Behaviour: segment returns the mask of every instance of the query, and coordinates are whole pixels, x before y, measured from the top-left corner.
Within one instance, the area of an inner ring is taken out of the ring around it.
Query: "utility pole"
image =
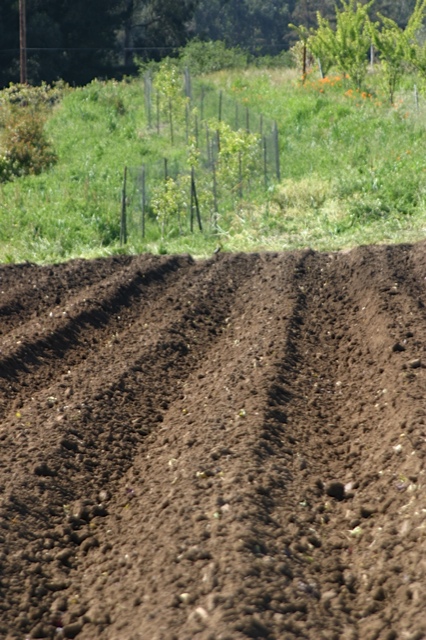
[[[26,9],[25,0],[19,0],[19,22],[20,44],[20,84],[27,84],[27,61],[26,38]]]

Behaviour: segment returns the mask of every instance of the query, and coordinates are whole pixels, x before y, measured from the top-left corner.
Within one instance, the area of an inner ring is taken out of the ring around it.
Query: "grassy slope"
[[[426,140],[424,113],[414,112],[414,101],[410,91],[403,94],[393,108],[383,103],[380,94],[360,94],[351,90],[338,78],[323,82],[316,79],[308,80],[305,87],[289,79],[288,74],[274,71],[216,75],[215,82],[240,96],[242,100],[254,105],[261,100],[267,114],[279,121],[282,150],[282,184],[278,186],[274,195],[275,209],[261,243],[264,248],[311,246],[322,249],[334,249],[372,242],[398,242],[422,237],[426,230],[425,205],[426,181],[426,160],[422,150]],[[377,79],[370,77],[370,84],[377,84]]]
[[[293,72],[252,70],[245,72],[221,72],[211,77],[212,82],[277,121],[281,136],[282,182],[271,191],[269,202],[259,208],[243,202],[221,239],[227,250],[283,249],[306,246],[322,249],[336,249],[369,242],[396,242],[421,238],[426,229],[425,205],[426,161],[423,151],[426,137],[422,114],[414,113],[413,100],[409,92],[392,108],[382,104],[380,94],[363,96],[350,91],[340,80],[321,82],[314,79],[301,88]],[[103,255],[118,251],[120,196],[123,167],[161,158],[167,151],[168,142],[147,133],[142,83],[137,80],[128,83],[93,83],[87,87],[70,91],[48,121],[48,130],[59,157],[58,165],[42,176],[21,178],[13,183],[2,185],[0,191],[0,261],[32,260],[53,261],[76,256]],[[153,231],[145,243],[131,241],[127,250],[185,252],[201,255],[208,254],[217,243],[217,238],[197,235],[177,237],[162,245]]]

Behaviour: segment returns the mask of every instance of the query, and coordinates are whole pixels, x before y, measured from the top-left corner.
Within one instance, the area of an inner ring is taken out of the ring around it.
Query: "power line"
[[[124,51],[130,51],[134,52],[143,51],[177,51],[182,47],[156,47],[136,47],[116,48],[108,47],[110,48],[100,47],[27,47],[24,49],[28,52],[50,51],[57,52],[79,51],[86,52],[96,51],[101,52],[111,52],[120,53]],[[284,47],[280,45],[262,45],[262,49],[276,50],[280,51],[284,50]],[[0,53],[19,53],[19,49],[16,48],[0,49]],[[255,51],[257,47],[248,47],[247,50]]]
[[[88,52],[92,51],[113,52],[119,53],[123,51],[174,51],[179,49],[179,47],[143,47],[121,48],[120,49],[114,48],[92,47],[26,47],[26,52],[47,51],[61,52],[74,51],[81,51]],[[11,48],[7,49],[0,49],[0,53],[18,53],[20,50],[16,48]]]

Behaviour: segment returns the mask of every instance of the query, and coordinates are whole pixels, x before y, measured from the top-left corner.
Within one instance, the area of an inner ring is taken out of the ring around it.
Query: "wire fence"
[[[148,130],[169,142],[172,147],[187,150],[183,157],[152,162],[136,167],[125,167],[121,204],[121,241],[125,244],[130,237],[146,237],[147,229],[154,224],[160,231],[162,236],[196,230],[217,232],[230,221],[233,212],[243,202],[264,200],[271,185],[280,179],[279,135],[276,123],[201,80],[192,78],[187,69],[178,90],[158,91],[149,72],[144,76],[145,108]]]

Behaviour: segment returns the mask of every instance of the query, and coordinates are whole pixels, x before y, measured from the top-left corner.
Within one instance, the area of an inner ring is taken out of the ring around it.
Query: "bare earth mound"
[[[320,254],[311,251],[282,254],[223,255],[198,263],[187,257],[126,257],[41,267],[30,264],[0,267],[0,638],[65,638],[119,640],[238,640],[247,639],[423,640],[426,636],[426,242],[411,246],[364,247],[346,253]]]

